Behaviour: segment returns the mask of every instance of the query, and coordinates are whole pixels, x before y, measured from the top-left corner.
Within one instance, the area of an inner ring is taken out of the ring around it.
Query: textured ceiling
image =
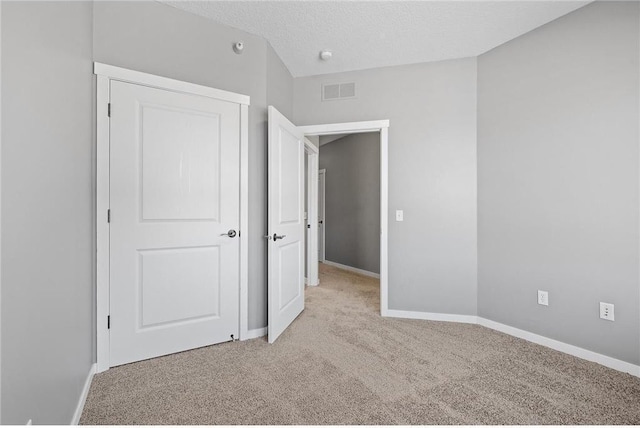
[[[476,56],[529,31],[589,3],[585,1],[360,1],[264,1],[162,1],[170,5],[211,19],[265,38],[269,41],[294,77]],[[321,49],[333,50],[333,58],[325,63],[318,58]]]

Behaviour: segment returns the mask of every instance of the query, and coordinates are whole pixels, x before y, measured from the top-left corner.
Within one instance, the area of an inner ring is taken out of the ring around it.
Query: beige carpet
[[[223,344],[114,368],[95,376],[81,420],[81,424],[640,424],[640,379],[475,325],[380,318],[378,281],[321,265],[321,286],[307,289],[305,310],[275,344],[270,345],[263,339]]]

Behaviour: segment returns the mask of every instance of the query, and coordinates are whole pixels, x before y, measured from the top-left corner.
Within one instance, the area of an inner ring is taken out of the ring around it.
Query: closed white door
[[[239,240],[236,232],[239,227],[239,145],[240,105],[206,97],[179,93],[127,83],[113,81],[111,85],[110,156],[110,361],[113,366],[231,340],[239,335]]]
[[[318,260],[321,262],[325,261],[325,193],[326,173],[326,169],[319,170],[318,181],[318,229]]]
[[[305,230],[304,209],[304,136],[295,126],[273,107],[269,105],[268,114],[269,137],[268,142],[268,229],[268,268],[269,272],[268,287],[268,342],[272,344],[304,309],[304,234]]]

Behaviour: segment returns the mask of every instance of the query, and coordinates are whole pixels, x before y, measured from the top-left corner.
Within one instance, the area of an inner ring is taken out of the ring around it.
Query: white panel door
[[[273,343],[279,336],[304,309],[304,234],[305,230],[304,207],[304,135],[289,121],[273,107],[269,105],[268,116],[269,137],[268,142],[268,256],[268,343]]]
[[[239,145],[240,105],[207,97],[179,93],[127,83],[113,81],[111,85],[110,156],[110,362],[113,366],[231,340],[239,335],[239,239],[236,232],[239,226]]]

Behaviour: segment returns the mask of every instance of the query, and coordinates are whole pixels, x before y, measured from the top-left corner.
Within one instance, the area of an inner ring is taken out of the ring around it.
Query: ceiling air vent
[[[326,84],[322,85],[322,101],[335,100],[342,99],[355,98],[356,95],[355,90],[355,82],[347,82],[349,83],[330,84]]]

